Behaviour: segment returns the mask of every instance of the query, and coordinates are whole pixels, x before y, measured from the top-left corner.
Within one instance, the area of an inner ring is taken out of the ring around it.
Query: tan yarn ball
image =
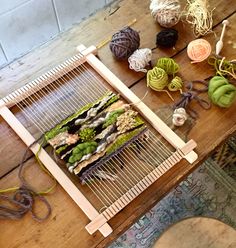
[[[180,18],[181,8],[179,1],[180,0],[151,0],[150,8],[153,18],[162,26],[168,28],[172,27],[177,24]]]

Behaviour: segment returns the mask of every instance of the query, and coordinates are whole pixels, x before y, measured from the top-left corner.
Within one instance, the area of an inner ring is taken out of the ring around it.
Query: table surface
[[[207,158],[214,149],[236,131],[236,102],[230,108],[225,109],[214,106],[209,110],[203,110],[196,104],[192,102],[192,107],[199,112],[199,117],[188,137],[194,139],[198,145],[196,151],[200,157],[192,166],[183,160],[158,180],[109,222],[113,229],[113,233],[105,239],[98,231],[93,235],[89,235],[84,227],[89,221],[85,215],[59,185],[54,193],[47,196],[53,210],[49,219],[42,223],[35,222],[29,214],[19,221],[9,221],[5,220],[0,222],[0,247],[76,247],[105,247],[119,236],[126,230],[141,216],[150,209],[190,173],[200,165],[203,160]],[[159,57],[168,56],[173,57],[180,65],[180,75],[185,81],[206,79],[214,74],[214,70],[208,65],[206,61],[198,64],[191,64],[187,56],[186,49],[189,42],[195,38],[189,25],[185,22],[178,23],[176,28],[179,32],[179,39],[174,49],[163,49],[155,48],[155,34],[162,29],[156,24],[150,15],[149,6],[149,1],[135,0],[126,0],[115,3],[110,7],[101,11],[48,43],[2,69],[0,73],[0,96],[2,97],[35,78],[74,54],[76,46],[81,43],[88,45],[96,45],[136,18],[137,22],[132,27],[140,32],[141,42],[141,47],[153,48],[153,65]],[[1,158],[0,177],[0,188],[12,187],[19,184],[17,176],[20,161],[26,147],[4,121],[0,118],[0,154]],[[233,24],[227,28],[224,40],[225,45],[221,53],[229,60],[235,59],[236,50],[234,45],[236,32],[236,0],[225,0],[210,0],[210,6],[215,8],[213,14],[214,23],[213,32],[205,37],[212,45],[213,51],[222,29],[221,21],[226,18]],[[115,60],[111,54],[107,45],[98,50],[99,59],[141,98],[146,90],[145,74],[129,70],[127,61],[120,62]],[[40,189],[50,185],[51,181],[47,176],[42,173],[37,165],[33,156],[29,154],[25,171],[26,179],[33,183],[34,187]],[[144,101],[153,111],[157,110],[160,106],[173,103],[164,94],[151,91]],[[20,113],[15,113],[22,122],[26,121]],[[43,206],[37,204],[37,211],[44,211]],[[172,95],[177,100],[180,94],[176,93]]]

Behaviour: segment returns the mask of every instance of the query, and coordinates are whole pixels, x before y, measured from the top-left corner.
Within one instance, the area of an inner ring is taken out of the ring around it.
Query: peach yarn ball
[[[193,61],[190,63],[194,63],[201,62],[208,58],[212,51],[210,43],[204,39],[197,39],[192,41],[188,44],[187,51],[188,57]]]

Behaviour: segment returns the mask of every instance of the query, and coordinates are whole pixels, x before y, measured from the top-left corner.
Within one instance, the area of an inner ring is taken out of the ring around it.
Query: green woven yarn
[[[173,75],[179,71],[179,66],[175,61],[175,60],[171,58],[164,57],[159,59],[158,60],[156,66],[156,67],[161,68],[166,71],[167,74],[169,75]]]
[[[209,97],[213,103],[221,107],[225,107],[226,108],[231,106],[236,98],[236,87],[233,85],[229,83],[227,79],[221,76],[214,76],[210,81],[209,83],[208,92]]]
[[[166,72],[162,68],[154,67],[153,69],[148,71],[147,74],[147,86],[148,86],[154,90],[159,91],[163,90],[168,84],[168,76]]]

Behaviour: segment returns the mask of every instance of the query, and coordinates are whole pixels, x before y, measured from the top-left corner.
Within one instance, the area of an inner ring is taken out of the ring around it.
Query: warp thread
[[[236,98],[236,87],[233,85],[229,83],[227,79],[221,76],[215,76],[210,80],[209,84],[208,95],[211,101],[215,104],[221,107],[226,108],[230,107],[232,105]]]
[[[112,35],[112,39],[109,46],[111,51],[116,58],[120,60],[124,60],[128,58],[133,52],[139,48],[140,44],[140,37],[138,32],[133,29],[129,27],[126,27]]]
[[[128,59],[129,64],[129,68],[137,72],[141,72],[140,71],[145,73],[148,71],[145,68],[149,63],[150,62],[152,57],[152,53],[151,49],[147,48],[142,48],[144,49],[137,49]]]
[[[204,109],[209,109],[211,106],[211,104],[207,101],[198,96],[200,93],[205,92],[208,90],[208,84],[206,81],[198,80],[199,81],[195,81],[189,82],[186,86],[186,87],[188,90],[187,92],[183,92],[181,95],[181,97],[174,105],[174,109],[183,108],[184,108],[189,115],[194,119],[195,119],[198,117],[198,113],[193,109],[189,106],[190,102],[193,100],[194,100]],[[203,84],[204,88],[200,89],[194,87],[194,83],[198,83]]]
[[[178,31],[174,29],[172,29],[168,28],[170,29],[165,29],[156,34],[156,45],[160,47],[169,48],[174,47],[178,39]]]
[[[224,58],[226,57],[221,58],[213,57],[209,57],[208,62],[210,65],[214,66],[214,67],[216,71],[216,75],[220,75],[219,76],[232,78],[236,80],[236,60],[233,60],[229,61]]]
[[[179,66],[175,61],[174,59],[170,58],[162,57],[164,58],[159,58],[157,62],[156,67],[164,69],[168,75],[173,75],[179,71]]]
[[[168,28],[172,27],[177,24],[180,18],[181,9],[180,2],[177,0],[151,0],[150,8],[151,12],[151,14],[155,20],[157,22],[162,26]]]
[[[0,219],[19,219],[23,217],[27,212],[31,213],[33,219],[40,222],[45,220],[50,216],[51,212],[51,207],[49,203],[46,198],[41,195],[47,193],[50,191],[54,188],[54,186],[50,189],[40,193],[35,192],[28,184],[24,178],[23,175],[23,167],[25,160],[26,162],[26,157],[31,147],[36,144],[39,140],[36,140],[34,143],[29,146],[24,154],[23,158],[20,164],[18,175],[19,179],[20,179],[21,185],[19,188],[17,187],[5,190],[1,190],[1,193],[15,191],[13,198],[3,194],[0,194],[0,198],[4,201],[9,202],[10,204],[15,206],[15,208],[12,208],[4,205],[0,205]],[[46,214],[42,217],[38,216],[34,211],[33,207],[35,202],[35,199],[37,199],[44,203],[47,209],[47,210]]]
[[[187,51],[188,57],[192,60],[191,63],[196,63],[201,62],[208,58],[212,51],[210,43],[204,39],[197,39],[190,42],[187,47]]]
[[[182,126],[185,122],[187,119],[187,114],[185,109],[183,108],[177,108],[176,110],[175,108],[172,118],[172,123],[176,126]]]
[[[202,36],[203,36],[211,32],[212,32],[213,21],[212,16],[212,11],[209,11],[209,5],[208,0],[187,0],[187,4],[185,8],[186,21],[190,24],[192,25],[193,31],[195,36],[197,37],[201,35]]]

